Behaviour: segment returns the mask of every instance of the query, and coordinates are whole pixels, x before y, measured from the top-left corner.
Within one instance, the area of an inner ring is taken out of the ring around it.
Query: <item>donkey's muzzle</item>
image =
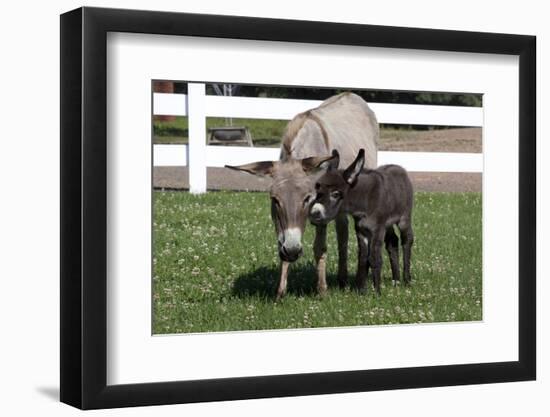
[[[281,259],[282,260],[288,262],[293,262],[297,260],[302,254],[303,250],[301,246],[296,246],[286,247],[285,245],[281,245],[279,249],[279,255]]]
[[[282,260],[288,262],[292,262],[296,261],[303,252],[301,241],[302,234],[302,230],[297,227],[292,227],[284,230],[282,234],[280,235],[278,243],[279,243],[279,255]]]

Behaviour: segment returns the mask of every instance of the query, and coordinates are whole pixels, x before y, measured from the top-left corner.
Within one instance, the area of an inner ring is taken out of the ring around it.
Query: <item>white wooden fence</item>
[[[211,96],[206,94],[205,83],[188,83],[188,95],[153,93],[153,115],[164,115],[188,116],[189,128],[189,145],[154,145],[154,166],[189,166],[190,193],[202,193],[206,191],[207,167],[222,167],[227,164],[235,165],[262,160],[277,160],[279,156],[279,148],[266,148],[223,146],[207,146],[205,138],[206,126],[206,117],[222,117],[289,120],[298,113],[317,106],[322,101],[287,99]],[[380,123],[481,127],[483,122],[483,109],[474,107],[372,103],[368,102]],[[414,152],[381,152],[378,155],[379,164],[394,163],[401,165],[410,171],[437,172],[481,172],[483,165],[482,154],[470,153]]]

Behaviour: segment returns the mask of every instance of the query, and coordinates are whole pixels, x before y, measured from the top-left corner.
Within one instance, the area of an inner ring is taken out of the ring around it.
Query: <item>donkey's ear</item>
[[[339,160],[339,153],[334,149],[331,156],[315,157],[311,157],[302,159],[302,166],[303,170],[307,173],[314,173],[320,170],[330,170],[338,168]]]
[[[358,177],[362,170],[364,165],[365,159],[365,154],[364,149],[360,149],[360,150],[356,158],[348,168],[344,171],[343,176],[345,181],[352,187],[356,185]]]
[[[274,161],[262,161],[258,162],[255,162],[238,166],[225,165],[225,167],[230,169],[242,171],[255,175],[260,176],[272,176],[274,165]]]
[[[323,168],[330,170],[337,170],[339,166],[340,159],[338,151],[334,148],[331,154],[332,158],[327,161],[325,161],[322,165]]]

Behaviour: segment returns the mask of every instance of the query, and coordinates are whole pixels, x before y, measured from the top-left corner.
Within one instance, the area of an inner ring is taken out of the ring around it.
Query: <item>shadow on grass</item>
[[[261,267],[237,277],[233,285],[232,294],[237,297],[242,298],[252,296],[256,296],[264,298],[274,298],[275,296],[279,281],[280,271],[278,267]],[[312,264],[301,264],[297,265],[291,265],[288,278],[287,294],[298,296],[315,295],[317,292],[317,279],[315,269]],[[329,288],[338,286],[336,275],[327,273],[327,285]]]

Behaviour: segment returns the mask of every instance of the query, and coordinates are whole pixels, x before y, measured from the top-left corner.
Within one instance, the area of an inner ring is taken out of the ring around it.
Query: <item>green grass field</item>
[[[247,126],[250,130],[253,140],[254,146],[263,147],[276,147],[280,145],[280,139],[288,122],[284,120],[250,119],[233,119],[233,126]],[[188,117],[176,117],[175,121],[154,121],[153,125],[154,131],[154,143],[188,143]],[[214,118],[210,117],[206,119],[206,128],[227,126],[227,121],[223,118]]]
[[[284,120],[252,119],[233,119],[233,126],[248,126],[253,140],[254,146],[259,147],[278,147],[288,121]],[[176,117],[174,121],[154,121],[153,125],[154,131],[154,143],[161,144],[188,144],[188,117]],[[380,131],[381,141],[397,141],[409,138],[410,134],[410,129],[400,129],[390,128],[382,126]],[[211,117],[206,119],[206,128],[227,126],[226,120],[222,118],[213,118]]]
[[[416,193],[413,218],[416,238],[413,248],[412,268],[413,282],[411,286],[392,287],[387,254],[384,258],[382,295],[377,298],[372,291],[362,296],[351,289],[340,290],[336,283],[336,247],[334,227],[329,227],[328,295],[322,299],[315,294],[316,282],[312,251],[313,227],[308,225],[304,239],[304,256],[291,267],[288,293],[281,303],[273,303],[279,270],[275,235],[269,213],[269,199],[267,193],[213,192],[198,196],[183,192],[154,191],[154,258],[153,297],[154,309],[153,330],[154,334],[169,333],[324,327],[427,322],[474,321],[482,319],[482,278],[481,195],[477,193]],[[356,245],[350,221],[350,282],[355,272]]]

